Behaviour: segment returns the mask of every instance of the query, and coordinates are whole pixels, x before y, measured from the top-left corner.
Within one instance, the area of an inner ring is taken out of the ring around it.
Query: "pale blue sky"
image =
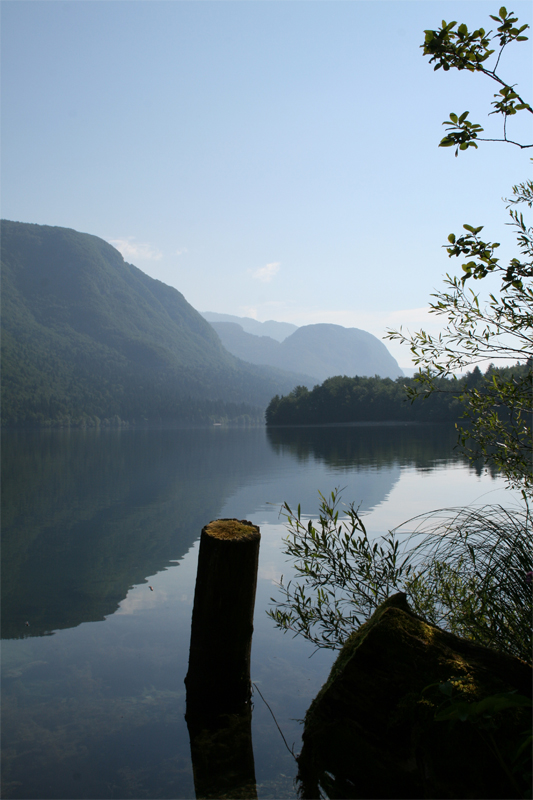
[[[502,197],[529,174],[528,151],[500,144],[486,144],[455,159],[451,149],[437,148],[448,113],[467,111],[492,134],[499,135],[499,121],[486,115],[497,85],[478,75],[434,72],[420,51],[424,30],[453,19],[489,29],[498,3],[422,1],[230,2],[26,0],[2,1],[2,217],[14,220],[69,227],[100,236],[119,247],[127,260],[151,275],[179,289],[196,309],[301,323],[330,322],[363,328],[381,337],[387,325],[417,328],[426,323],[428,298],[448,269],[459,270],[459,261],[450,262],[440,245],[465,222],[485,225],[488,237],[512,244]],[[498,70],[531,101],[531,43],[510,48]],[[533,24],[530,2],[508,4],[523,22]],[[510,123],[510,134],[531,140],[529,119]],[[410,365],[409,350],[387,343],[401,365]]]

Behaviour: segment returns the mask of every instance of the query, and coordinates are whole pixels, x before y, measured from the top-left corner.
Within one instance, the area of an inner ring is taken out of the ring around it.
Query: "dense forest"
[[[266,422],[268,426],[390,421],[421,422],[433,422],[456,421],[464,415],[465,407],[460,395],[467,388],[482,392],[484,386],[490,385],[494,376],[519,378],[531,372],[530,366],[518,364],[512,367],[498,368],[490,365],[484,375],[478,367],[461,378],[440,378],[435,380],[436,389],[429,397],[410,400],[407,393],[408,388],[416,386],[416,379],[403,377],[398,379],[337,376],[329,379],[309,390],[303,386],[298,386],[287,395],[273,397],[266,410]],[[500,415],[506,411],[499,409]]]

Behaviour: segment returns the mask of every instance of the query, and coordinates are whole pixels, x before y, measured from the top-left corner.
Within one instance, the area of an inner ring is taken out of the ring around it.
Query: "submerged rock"
[[[522,769],[513,773],[513,758],[531,723],[531,709],[523,706],[506,708],[489,716],[479,715],[474,722],[468,720],[436,721],[435,714],[451,704],[440,687],[452,692],[452,698],[474,703],[494,694],[511,692],[531,698],[532,670],[526,663],[463,639],[435,627],[413,613],[404,594],[397,594],[381,605],[369,620],[349,637],[332,668],[329,678],[306,713],[302,750],[299,760],[300,796],[306,798],[365,798],[504,798],[530,796]]]

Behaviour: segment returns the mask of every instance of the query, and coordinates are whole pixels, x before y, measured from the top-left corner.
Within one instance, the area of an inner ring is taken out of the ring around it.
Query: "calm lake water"
[[[501,480],[479,472],[454,453],[455,430],[440,426],[364,425],[349,427],[275,429],[115,430],[8,432],[3,435],[2,632],[2,698],[3,798],[54,798],[195,798],[188,731],[185,721],[185,685],[199,537],[203,525],[219,517],[250,519],[262,532],[251,675],[268,702],[288,742],[298,753],[304,713],[326,678],[335,655],[330,651],[317,651],[306,641],[281,634],[265,613],[280,575],[291,576],[281,548],[285,529],[278,510],[285,500],[311,516],[318,508],[318,493],[344,486],[343,499],[360,503],[370,532],[377,535],[422,512],[445,506],[510,502]],[[253,698],[252,735],[258,798],[296,798],[296,767],[263,700],[256,691]]]

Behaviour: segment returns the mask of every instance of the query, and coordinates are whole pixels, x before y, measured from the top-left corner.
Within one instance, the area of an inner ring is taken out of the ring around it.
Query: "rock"
[[[513,757],[531,723],[531,709],[526,707],[507,708],[494,714],[491,719],[480,717],[476,725],[469,721],[435,721],[435,713],[450,703],[438,686],[452,682],[453,697],[473,703],[489,696],[510,691],[531,698],[532,669],[526,663],[443,631],[415,615],[409,607],[405,595],[397,594],[381,605],[369,620],[350,636],[340,653],[325,684],[306,713],[302,752],[299,757],[300,797],[308,798],[378,798],[504,798],[529,796],[523,774],[508,775]]]

